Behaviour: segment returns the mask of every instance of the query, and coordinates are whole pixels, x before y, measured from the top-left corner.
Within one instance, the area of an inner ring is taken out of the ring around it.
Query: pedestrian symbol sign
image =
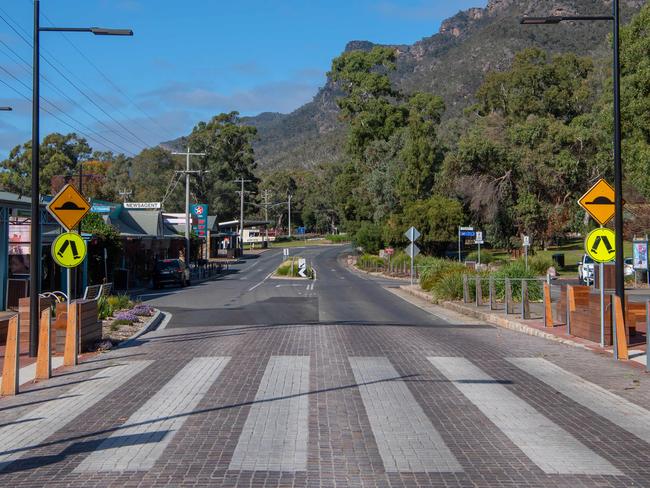
[[[615,233],[611,230],[607,228],[599,228],[589,233],[585,241],[585,251],[595,262],[602,263],[609,262],[615,259],[616,254]]]
[[[52,245],[52,255],[56,263],[63,267],[72,268],[79,266],[85,258],[87,253],[86,244],[79,234],[71,232],[67,232],[59,235]]]
[[[601,225],[607,224],[615,215],[615,191],[605,179],[600,179],[596,184],[579,199],[578,203],[591,215],[593,219]]]
[[[91,208],[90,204],[82,194],[71,184],[67,184],[53,199],[47,206],[49,212],[59,223],[63,227],[69,231],[76,227]]]

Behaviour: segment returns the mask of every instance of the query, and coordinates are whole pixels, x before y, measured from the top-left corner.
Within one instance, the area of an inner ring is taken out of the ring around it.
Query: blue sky
[[[350,40],[368,40],[379,43],[409,44],[437,32],[441,21],[466,8],[485,6],[487,0],[311,0],[241,1],[205,0],[41,0],[42,25],[74,26],[130,27],[136,32],[134,38],[108,37],[78,34],[41,33],[42,71],[41,94],[53,105],[42,104],[50,113],[42,113],[41,133],[74,131],[64,121],[90,136],[89,142],[95,148],[136,154],[144,145],[152,145],[188,133],[196,123],[220,112],[236,110],[247,116],[266,111],[290,112],[311,99],[323,83],[331,62]],[[31,137],[31,103],[14,92],[31,97],[31,48],[18,33],[31,42],[33,0],[11,0],[0,4],[0,105],[14,106],[14,112],[0,112],[0,159],[6,157],[10,149]]]

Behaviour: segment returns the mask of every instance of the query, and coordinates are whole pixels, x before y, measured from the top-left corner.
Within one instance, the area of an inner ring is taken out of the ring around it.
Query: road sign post
[[[483,238],[483,232],[481,231],[477,231],[476,234],[475,241],[478,247],[478,264],[480,267],[481,261],[481,245],[484,243]]]
[[[418,255],[420,251],[415,242],[421,235],[419,231],[415,227],[411,226],[405,234],[405,236],[410,240],[410,244],[407,248],[407,254],[411,257],[410,280],[410,284],[413,285],[414,273],[414,258]]]
[[[458,231],[458,261],[462,263],[462,258],[461,239],[464,237],[475,237],[474,227],[465,227],[459,226]]]
[[[530,246],[530,237],[526,235],[527,236],[523,236],[523,243],[525,259],[525,268],[527,272],[528,270],[528,249]]]

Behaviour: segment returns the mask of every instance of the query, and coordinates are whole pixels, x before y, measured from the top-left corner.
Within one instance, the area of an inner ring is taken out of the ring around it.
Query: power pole
[[[288,237],[290,238],[292,237],[291,218],[291,204],[292,194],[288,195]]]
[[[268,245],[269,240],[268,231],[268,213],[269,203],[268,199],[269,195],[269,190],[265,188],[264,192],[264,196],[265,202],[264,206],[265,212],[265,222],[266,220],[265,229],[265,240],[267,247]]]
[[[206,153],[191,153],[188,146],[186,153],[172,152],[172,155],[186,155],[186,171],[177,171],[177,173],[184,173],[185,175],[186,190],[185,201],[185,223],[186,221],[185,230],[185,261],[188,266],[190,266],[190,260],[191,256],[190,251],[190,208],[189,210],[190,202],[190,174],[202,173],[199,171],[190,171],[190,156],[206,156]]]
[[[124,203],[128,199],[126,198],[132,195],[132,193],[131,191],[123,190],[119,192],[119,194],[122,198]]]
[[[240,245],[241,253],[243,257],[244,251],[244,194],[245,192],[244,187],[245,183],[253,181],[251,180],[247,180],[242,177],[242,178],[233,181],[241,183],[240,200],[240,216],[239,225]]]

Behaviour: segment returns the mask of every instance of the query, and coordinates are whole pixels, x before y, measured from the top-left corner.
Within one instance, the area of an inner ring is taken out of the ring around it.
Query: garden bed
[[[100,299],[99,307],[102,324],[102,340],[98,346],[98,349],[109,349],[128,339],[148,325],[155,312],[151,306],[133,302],[128,296],[123,295],[121,296],[112,296]]]

